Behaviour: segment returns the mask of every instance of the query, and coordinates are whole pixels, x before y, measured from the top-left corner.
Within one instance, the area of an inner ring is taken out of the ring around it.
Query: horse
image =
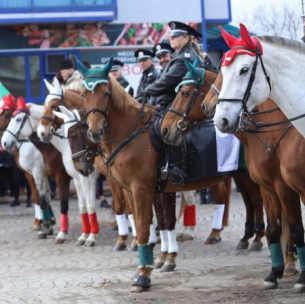
[[[83,106],[83,102],[79,92],[70,90],[64,90],[60,85],[57,79],[54,77],[54,85],[52,85],[45,79],[45,83],[49,91],[44,104],[44,112],[37,129],[37,133],[40,139],[45,142],[48,142],[59,127],[64,123],[63,119],[53,114],[53,110],[58,110],[60,105],[62,105],[68,108],[80,108]],[[125,208],[127,213],[130,224],[132,228],[133,239],[130,246],[130,250],[135,251],[137,250],[135,225],[133,216],[128,204],[129,196],[124,190],[116,186],[116,185],[112,180],[107,178],[108,182],[113,198],[113,207],[116,214],[116,218],[119,235],[113,250],[120,251],[127,249],[126,241],[129,233],[128,224],[125,215]],[[79,156],[74,155],[75,153],[81,150],[76,150],[72,152],[74,157],[73,161],[76,169],[81,175],[88,176],[94,169],[93,163],[96,157],[92,157],[91,159],[85,158],[84,161],[78,161],[81,155]],[[107,176],[107,171],[102,162],[97,162],[96,164],[103,175]],[[83,143],[84,142],[74,143],[70,148],[78,149],[79,144]],[[99,157],[97,152],[98,146],[93,147],[91,144],[91,151],[95,150],[97,158]],[[71,136],[69,140],[73,140]]]
[[[248,168],[252,179],[260,185],[268,222],[267,230],[270,242],[272,265],[272,269],[270,274],[264,282],[264,287],[269,290],[278,286],[277,279],[283,275],[284,267],[283,255],[280,243],[281,229],[287,226],[287,220],[289,225],[291,235],[290,244],[296,243],[302,270],[301,275],[295,287],[299,291],[304,290],[304,272],[302,263],[304,262],[303,244],[304,232],[302,223],[299,196],[291,181],[296,179],[293,175],[297,174],[296,166],[300,162],[291,161],[291,156],[292,150],[286,151],[287,146],[292,147],[296,151],[295,145],[299,145],[302,137],[296,134],[296,130],[288,125],[288,128],[274,128],[269,132],[265,130],[261,132],[255,133],[240,132],[236,134],[245,146],[245,151]],[[162,129],[168,129],[161,134],[166,135],[166,140],[177,144],[182,135],[181,125],[181,115],[183,118],[184,124],[184,133],[187,128],[201,123],[205,117],[205,113],[199,108],[205,95],[205,103],[213,101],[215,104],[215,92],[210,89],[206,96],[203,92],[205,88],[197,81],[198,75],[203,72],[187,63],[188,68],[193,77],[194,82],[182,85],[174,102],[163,120]],[[265,106],[263,113],[256,113],[251,115],[251,119],[256,122],[267,121],[274,121],[276,117],[282,119],[280,111],[273,106],[270,101],[260,106],[260,110]],[[295,262],[292,254],[290,251],[287,261],[286,275],[293,275],[296,271]],[[213,86],[217,88],[221,86],[222,76],[220,72]],[[299,175],[300,181],[297,182],[299,187],[303,179]],[[292,141],[287,145],[283,144],[286,140]],[[288,170],[292,176],[287,178]],[[291,172],[292,166],[295,171]],[[285,247],[288,242],[284,241]],[[297,136],[297,140],[293,139]]]
[[[45,166],[41,154],[32,143],[26,141],[18,143],[19,149],[9,148],[10,152],[14,154],[15,160],[19,168],[23,171],[28,182],[31,190],[32,199],[34,203],[35,217],[35,221],[30,225],[31,230],[38,230],[38,238],[44,238],[48,235],[52,234],[52,228],[48,228],[46,219],[42,230],[41,231],[43,220],[42,211],[40,207],[40,200],[44,202],[44,195],[47,195],[48,191],[48,185],[42,183],[41,181],[45,172]],[[0,136],[1,138],[8,125],[13,113],[16,108],[16,101],[4,97],[0,104]],[[55,224],[55,219],[53,216],[52,224]],[[36,184],[40,186],[39,190],[36,186]]]
[[[152,203],[157,184],[158,166],[160,158],[160,154],[153,146],[148,130],[155,113],[155,108],[147,104],[140,104],[125,92],[120,85],[109,73],[112,63],[112,59],[102,68],[89,69],[76,59],[77,65],[85,77],[82,93],[89,127],[88,136],[95,143],[102,142],[107,156],[106,162],[109,175],[115,180],[117,184],[127,189],[132,195],[133,211],[137,230],[139,259],[139,275],[138,279],[131,288],[132,292],[147,291],[150,287],[150,277],[153,267],[153,257],[150,245],[148,244],[149,232],[149,226],[152,216]],[[204,178],[194,182],[181,185],[175,185],[172,180],[168,180],[164,193],[193,190],[214,186],[228,179],[229,175],[225,174],[221,176]],[[170,243],[175,235],[170,231],[168,238]]]
[[[57,150],[58,149],[62,156],[62,160],[65,169],[71,178],[72,176],[78,196],[79,207],[83,225],[83,233],[78,239],[76,245],[94,246],[99,232],[99,228],[95,208],[95,182],[99,172],[96,170],[87,177],[84,177],[76,171],[72,163],[71,154],[67,140],[61,135],[58,129],[59,136],[53,136],[51,142]],[[32,104],[23,105],[20,111],[12,118],[7,129],[10,131],[10,134],[3,143],[8,146],[18,137],[24,139],[29,137],[32,133],[36,131],[38,124],[43,112],[43,106]],[[68,222],[63,222],[64,230],[59,232],[67,231]]]
[[[221,69],[223,76],[223,84],[219,96],[214,118],[215,123],[219,130],[226,133],[233,133],[237,130],[240,120],[248,115],[253,108],[263,102],[269,97],[276,103],[285,115],[302,135],[305,136],[305,109],[304,94],[299,88],[303,86],[305,79],[303,68],[305,65],[305,47],[303,43],[278,37],[274,37],[264,36],[255,38],[251,37],[246,27],[240,23],[240,32],[241,38],[237,38],[226,32],[221,28],[222,35],[231,50],[225,53],[221,64]],[[209,109],[207,109],[207,114],[210,114]]]

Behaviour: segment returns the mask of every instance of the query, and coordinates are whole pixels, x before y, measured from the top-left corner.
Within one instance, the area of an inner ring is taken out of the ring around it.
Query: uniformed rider
[[[148,85],[154,83],[154,82],[157,78],[159,74],[159,73],[155,68],[153,61],[154,54],[151,51],[143,49],[140,49],[135,52],[135,57],[136,57],[143,72],[137,92],[136,97],[137,101],[141,103],[146,100],[144,95],[144,91]]]

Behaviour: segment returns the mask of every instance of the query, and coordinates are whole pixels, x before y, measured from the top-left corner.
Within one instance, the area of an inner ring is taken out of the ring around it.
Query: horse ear
[[[218,26],[221,32],[222,36],[224,39],[227,45],[231,48],[233,47],[237,40],[237,38],[224,30],[220,25]]]
[[[53,88],[52,84],[50,84],[45,78],[44,80],[45,84],[49,91],[50,93]],[[56,78],[55,76],[54,78]]]
[[[193,64],[194,67],[197,67],[202,63],[200,58],[198,55],[195,59],[194,63]]]
[[[187,59],[184,59],[184,62],[187,69],[191,74],[197,78],[198,74],[197,68]]]
[[[64,120],[68,117],[66,115],[61,112],[57,111],[53,111],[53,114],[64,121],[66,121]]]
[[[72,112],[66,107],[61,105],[59,105],[59,108],[62,113],[63,114],[67,117],[70,118],[74,118],[74,116]]]
[[[61,92],[61,87],[59,81],[57,77],[54,77],[53,82],[55,87],[58,92]]]
[[[27,108],[24,98],[21,96],[17,98],[16,107],[17,110],[28,110],[28,106]]]
[[[109,73],[112,67],[113,63],[113,57],[110,58],[110,59],[103,68],[103,70],[104,74],[108,76]]]
[[[76,66],[80,71],[82,74],[83,75],[90,70],[90,69],[85,66],[79,59],[78,61],[78,58],[74,55],[72,58],[72,64]]]
[[[240,34],[242,39],[246,44],[248,46],[252,48],[252,49],[256,49],[257,46],[256,45],[255,41],[250,35],[245,25],[244,24],[240,24]]]

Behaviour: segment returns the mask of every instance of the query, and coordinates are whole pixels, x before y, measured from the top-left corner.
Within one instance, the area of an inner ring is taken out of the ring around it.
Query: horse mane
[[[288,48],[291,50],[304,54],[305,52],[305,45],[303,42],[295,41],[297,40],[288,39],[283,37],[273,36],[258,36],[257,38],[262,42],[270,43],[271,44],[280,45]]]
[[[111,94],[112,98],[115,102],[117,107],[120,112],[129,111],[139,110],[141,108],[141,104],[131,96],[130,96],[116,79],[113,75],[109,75],[110,79],[111,89]]]

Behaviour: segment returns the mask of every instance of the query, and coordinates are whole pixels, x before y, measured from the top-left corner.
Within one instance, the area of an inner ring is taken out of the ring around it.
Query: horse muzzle
[[[93,143],[97,143],[101,142],[103,135],[103,129],[99,129],[97,132],[92,130],[89,128],[87,132],[88,137]]]

